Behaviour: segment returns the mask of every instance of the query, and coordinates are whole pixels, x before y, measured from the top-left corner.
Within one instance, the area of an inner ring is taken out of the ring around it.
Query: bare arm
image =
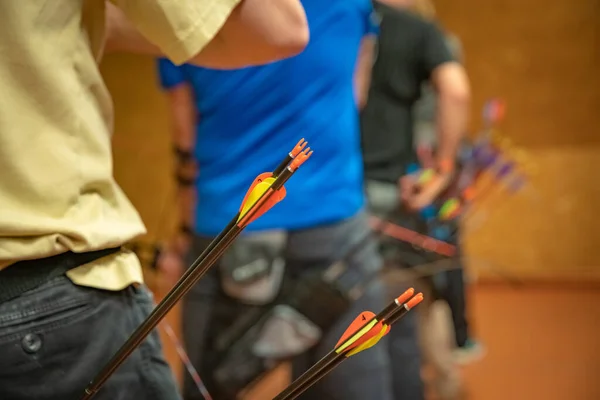
[[[196,115],[194,104],[193,93],[191,87],[187,84],[181,84],[167,91],[167,95],[173,128],[173,143],[179,148],[189,151],[193,149],[195,142],[195,133],[194,128],[196,120]]]
[[[190,86],[186,84],[182,84],[170,89],[167,93],[172,126],[172,139],[176,148],[188,152],[193,152],[195,141],[195,135],[196,113],[194,105],[193,93]],[[192,227],[194,215],[195,193],[193,186],[179,186],[177,196],[180,226]],[[178,162],[178,173],[188,178],[196,176],[197,170],[194,164]],[[184,254],[189,246],[188,237],[180,232],[174,245],[176,249],[180,254]]]
[[[374,61],[376,42],[376,38],[374,35],[370,35],[362,39],[354,75],[354,85],[357,104],[359,109],[362,109],[366,104],[370,87],[372,69]]]
[[[469,116],[470,96],[470,85],[464,68],[458,62],[449,62],[441,65],[434,70],[432,75],[431,80],[438,94],[436,117],[438,137],[438,144],[437,157],[440,162],[446,162],[443,160],[454,160],[456,156],[461,140],[466,130]]]
[[[242,0],[233,10],[218,33],[190,59],[184,61],[206,67],[228,69],[262,64],[293,56],[302,51],[308,42],[309,33],[305,14],[299,0]],[[107,35],[106,52],[118,51],[157,56],[165,56],[159,47],[149,41],[128,19],[122,9],[107,1]]]

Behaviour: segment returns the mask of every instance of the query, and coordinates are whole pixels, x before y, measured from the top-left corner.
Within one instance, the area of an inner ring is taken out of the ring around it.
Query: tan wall
[[[508,200],[498,199],[494,204],[505,202],[504,206],[496,211],[483,228],[469,234],[469,250],[471,254],[498,264],[516,275],[535,278],[560,277],[577,278],[583,275],[600,279],[600,231],[596,209],[600,201],[600,185],[597,178],[600,165],[600,2],[596,0],[563,1],[559,0],[495,0],[482,2],[474,0],[437,0],[436,4],[439,18],[445,27],[459,36],[463,42],[467,66],[474,90],[473,129],[480,123],[481,108],[486,98],[497,96],[504,98],[508,105],[507,117],[501,132],[526,150],[538,167],[538,175],[533,178],[532,186],[539,196],[524,195]]]
[[[116,178],[139,211],[148,229],[147,241],[167,239],[173,228],[174,206],[175,201],[173,163],[168,118],[164,96],[159,92],[155,72],[154,61],[150,58],[126,55],[114,55],[106,58],[103,63],[102,70],[108,86],[113,96],[115,109],[115,135],[113,141]]]
[[[441,0],[437,2],[439,16],[447,27],[461,37],[474,90],[473,129],[480,123],[480,109],[486,98],[499,95],[508,102],[508,115],[501,132],[527,150],[530,158],[537,164],[539,172],[532,180],[533,191],[510,199],[491,198],[491,205],[503,203],[481,227],[468,236],[468,253],[479,261],[470,263],[486,276],[494,276],[492,269],[500,269],[518,277],[537,279],[594,277],[600,281],[600,252],[595,248],[600,242],[595,206],[600,203],[600,194],[597,173],[600,169],[600,137],[599,133],[600,83],[598,78],[600,51],[599,33],[600,9],[598,0],[565,1],[561,0]],[[115,158],[115,174],[146,222],[150,233],[148,240],[166,238],[173,225],[166,222],[172,217],[173,191],[168,123],[164,100],[157,88],[152,59],[131,56],[111,56],[104,61],[103,70],[115,100],[116,115]]]

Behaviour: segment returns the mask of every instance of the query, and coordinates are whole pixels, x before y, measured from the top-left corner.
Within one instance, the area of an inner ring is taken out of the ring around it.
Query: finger
[[[411,207],[415,209],[421,209],[433,203],[436,199],[446,187],[445,180],[440,178],[436,178],[425,185],[421,186],[420,190],[415,195],[411,197],[410,202]]]
[[[417,182],[414,176],[408,175],[404,175],[399,181],[401,197],[406,198],[411,195],[416,191]]]

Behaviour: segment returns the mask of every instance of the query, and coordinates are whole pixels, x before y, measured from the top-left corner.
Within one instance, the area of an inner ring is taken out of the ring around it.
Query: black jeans
[[[118,292],[103,291],[74,285],[67,277],[63,275],[0,305],[0,400],[78,400],[82,395],[86,386],[154,307],[151,293],[144,287],[131,287]],[[97,394],[95,400],[176,400],[180,399],[172,373],[164,358],[158,334],[155,330],[114,374]]]
[[[440,297],[447,302],[451,311],[455,334],[456,344],[458,347],[462,347],[467,343],[469,327],[466,315],[466,298],[464,281],[463,266],[461,265],[457,267],[445,272],[445,287],[441,289]],[[458,264],[461,262],[457,260]]]
[[[460,258],[457,258],[455,262],[458,263],[455,267],[448,271],[442,273],[430,280],[433,286],[436,288],[435,295],[447,302],[451,311],[457,346],[461,347],[464,346],[468,336],[469,329],[466,312],[466,302],[463,271]],[[394,216],[398,216],[394,213],[400,202],[398,195],[398,189],[396,185],[384,182],[372,181],[368,181],[366,190],[370,208],[374,214],[384,218]],[[392,346],[392,362],[394,359],[394,349]],[[410,229],[416,229],[412,226],[406,226]],[[423,259],[422,263],[430,262]]]

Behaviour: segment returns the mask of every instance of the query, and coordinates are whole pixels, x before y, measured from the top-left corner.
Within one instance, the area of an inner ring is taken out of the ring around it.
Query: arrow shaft
[[[308,389],[313,384],[319,380],[325,375],[321,372],[327,370],[331,364],[338,365],[346,358],[343,353],[339,354],[334,351],[329,352],[308,370],[274,398],[273,400],[291,400],[296,398]]]
[[[371,216],[372,226],[377,223],[377,230],[386,235],[393,238],[442,255],[450,257],[455,255],[456,251],[456,246],[446,242],[427,236],[393,223],[389,221],[385,221],[375,216]]]
[[[328,374],[345,360],[347,359],[344,353],[338,354],[333,351],[319,361],[319,362],[323,361],[330,354],[336,355],[324,364],[320,365],[317,363],[297,380],[298,384],[296,385],[291,385],[272,400],[294,400]],[[307,376],[304,376],[311,371],[315,372]],[[299,380],[305,377],[300,383]],[[317,368],[314,371],[313,368]]]
[[[410,310],[406,304],[404,304],[404,305],[393,312],[385,323],[390,326],[397,322],[407,314]]]
[[[285,169],[293,159],[293,157],[291,153],[289,153],[287,157],[279,164],[273,172],[273,176],[276,177],[284,171]]]

